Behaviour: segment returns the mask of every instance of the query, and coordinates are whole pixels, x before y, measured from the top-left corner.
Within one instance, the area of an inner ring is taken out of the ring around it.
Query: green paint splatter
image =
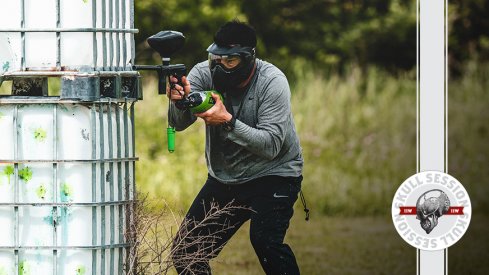
[[[44,221],[50,225],[53,225],[56,220],[56,223],[59,219],[60,221],[60,215],[56,215],[56,218],[54,218],[55,214],[55,210],[53,210],[55,209],[51,210],[51,214],[47,215],[49,216],[44,217]]]
[[[18,174],[20,179],[24,181],[26,183],[32,179],[33,172],[32,171],[30,167],[26,166],[26,167],[20,170],[19,170]]]
[[[85,275],[86,271],[86,268],[83,266],[78,266],[76,270],[76,275]]]
[[[3,66],[3,70],[4,72],[8,71],[9,67],[10,69],[10,64],[7,60],[6,62],[4,62]]]
[[[71,215],[72,211],[69,206],[63,206],[55,210],[53,209],[50,214],[42,219],[46,222],[51,225],[60,224],[65,227],[67,226],[67,222],[72,218]],[[60,188],[61,202],[69,202],[73,200],[71,198],[72,194],[72,188],[68,183],[63,183]],[[79,273],[82,274],[84,273]]]
[[[14,167],[10,165],[4,168],[3,173],[7,176],[8,180],[8,184],[10,184],[11,175],[15,174],[14,173]]]
[[[28,261],[23,261],[19,263],[19,275],[26,275],[30,274],[30,268],[28,263],[26,262]]]
[[[81,0],[85,3],[88,3],[88,0]]]
[[[63,202],[68,202],[72,201],[73,189],[68,183],[63,183],[61,186],[60,191],[60,195],[62,203]]]
[[[45,140],[47,135],[46,131],[44,129],[40,128],[39,128],[34,131],[34,137],[36,140],[41,142]]]
[[[39,198],[44,200],[46,195],[47,191],[44,185],[45,184],[42,184],[37,188],[36,193]]]
[[[62,206],[55,210],[53,209],[49,215],[44,217],[43,220],[47,223],[51,225],[55,224],[60,225],[60,224],[66,228],[67,224],[67,222],[71,220],[72,216],[72,210],[70,207]],[[63,232],[67,232],[66,230]]]

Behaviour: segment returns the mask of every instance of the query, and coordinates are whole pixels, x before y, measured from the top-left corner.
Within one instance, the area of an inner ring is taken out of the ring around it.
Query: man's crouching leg
[[[266,181],[262,185],[261,196],[257,197],[252,203],[252,209],[256,212],[252,212],[250,230],[250,239],[254,249],[258,257],[263,270],[269,275],[298,275],[300,272],[294,254],[289,246],[284,243],[284,238],[289,225],[290,220],[293,214],[293,206],[296,200],[300,189],[302,177],[295,178],[274,176],[272,177],[266,177]]]
[[[211,274],[211,270],[209,261],[217,256],[227,242],[247,219],[249,219],[250,211],[235,203],[234,199],[227,186],[209,177],[209,178],[193,202],[173,241],[172,254],[173,265],[179,274]]]

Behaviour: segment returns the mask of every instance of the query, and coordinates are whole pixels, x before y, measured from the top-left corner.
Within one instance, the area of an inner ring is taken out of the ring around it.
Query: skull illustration
[[[434,189],[426,192],[421,195],[418,199],[416,204],[416,208],[417,218],[420,222],[421,227],[425,230],[428,235],[438,223],[438,218],[447,213],[450,206],[450,202],[448,196],[442,191],[438,189]]]

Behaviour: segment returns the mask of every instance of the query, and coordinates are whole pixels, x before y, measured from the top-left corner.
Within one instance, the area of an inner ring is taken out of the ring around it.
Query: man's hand
[[[178,83],[178,79],[174,76],[170,76],[170,83],[173,84],[173,88],[170,88],[172,85],[167,86],[167,90],[166,93],[169,99],[173,102],[183,99],[183,97],[188,95],[191,91],[191,87],[189,82],[186,76],[182,76],[182,81],[183,87],[180,85],[176,83]]]
[[[226,109],[218,94],[212,93],[212,96],[215,101],[216,102],[214,106],[208,110],[202,113],[198,113],[194,115],[201,118],[205,121],[206,125],[219,125],[232,120],[232,116]]]

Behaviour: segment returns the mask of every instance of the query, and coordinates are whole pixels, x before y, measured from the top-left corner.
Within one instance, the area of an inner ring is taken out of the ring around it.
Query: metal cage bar
[[[117,44],[116,51],[116,69],[117,71],[122,70],[120,63],[120,42],[121,44],[120,37],[120,33],[117,33],[115,34],[116,38],[116,46]],[[118,0],[116,0],[115,5],[115,15],[116,13],[115,20],[115,27],[118,28],[122,28],[120,25],[119,14],[120,16],[120,1]]]
[[[48,97],[40,98],[31,98],[25,97],[24,101],[21,97],[16,96],[12,96],[8,99],[1,97],[0,98],[0,104],[25,104],[46,103],[69,103],[82,104],[86,104],[86,102],[82,102],[73,100],[62,100],[61,101],[59,97]],[[108,101],[108,99],[106,98],[101,98],[99,102],[94,102],[97,103],[104,103]],[[118,99],[113,100],[113,101],[118,102],[125,102],[126,100],[122,98]],[[129,99],[129,101],[134,101],[137,99]]]
[[[132,158],[134,158],[136,154],[135,147],[136,147],[135,138],[135,133],[134,129],[135,125],[135,115],[134,102],[132,102],[130,108],[130,115],[131,125],[132,145]],[[133,179],[132,183],[133,187],[133,192],[131,193],[135,196],[134,197],[130,199],[135,200],[136,200],[136,194],[135,177],[136,177],[135,164],[133,160],[132,162],[130,162],[132,165],[133,175]]]
[[[131,60],[131,64],[135,64],[134,63],[133,57],[134,59],[136,55],[136,53],[134,38],[134,33],[131,33]],[[130,28],[134,28],[134,0],[130,0],[130,10],[131,8],[130,15]]]
[[[135,225],[136,221],[135,220],[134,213],[136,205],[135,205],[137,197],[136,187],[135,185],[136,171],[135,162],[130,162],[132,166],[132,192],[129,193],[133,195],[132,199],[130,200],[134,203],[130,204],[130,211],[129,215],[130,215],[131,224]],[[132,136],[132,156],[135,156],[135,135],[134,131],[135,123],[134,118],[135,120],[134,102],[132,102],[130,108],[130,116]],[[128,247],[131,251],[131,255],[135,256],[135,250],[134,246]],[[135,233],[137,232],[133,232],[132,241],[136,242],[136,238]]]
[[[87,159],[83,160],[79,159],[78,160],[74,159],[68,160],[69,159],[61,160],[37,160],[31,159],[25,160],[27,159],[19,160],[0,160],[0,164],[5,163],[15,163],[19,164],[32,163],[99,163],[106,162],[104,163],[125,162],[131,162],[136,161],[139,159],[137,158],[130,157],[128,158],[118,158],[96,159]]]
[[[0,203],[0,206],[14,206],[12,207],[20,206],[24,207],[28,206],[35,207],[44,206],[61,207],[82,206],[90,207],[97,206],[106,206],[127,205],[133,203],[133,200],[124,200],[120,201],[116,201],[94,202],[80,202],[76,203],[72,202],[64,202],[42,203],[19,203],[21,202],[13,203]]]
[[[19,249],[20,245],[19,234],[19,206],[14,206],[15,217],[14,226],[14,244],[15,266],[16,274],[20,273],[19,272]],[[13,121],[14,145],[14,159],[17,159],[19,154],[18,149],[19,151],[18,144],[19,136],[18,129],[19,125],[18,118],[18,107],[16,104],[14,107]],[[19,202],[19,188],[18,169],[18,165],[16,162],[14,165],[14,202],[17,203]]]
[[[122,243],[120,244],[108,245],[104,245],[82,246],[24,246],[20,247],[12,246],[4,246],[0,247],[0,251],[3,250],[9,250],[16,249],[21,251],[36,250],[55,250],[53,249],[62,250],[91,250],[95,251],[103,249],[120,248],[126,248],[132,245],[133,244],[127,243]],[[95,274],[97,273],[92,273]]]
[[[97,143],[96,138],[97,134],[96,119],[96,104],[93,102],[91,110],[91,116],[92,140],[91,144],[92,150],[92,159],[96,159],[96,151]],[[97,243],[97,207],[94,205],[92,208],[92,244],[94,247]],[[93,162],[91,166],[92,170],[92,176],[91,180],[92,188],[92,202],[94,203],[97,201],[96,182],[97,164]],[[97,275],[97,251],[92,249],[92,273]]]
[[[115,70],[113,60],[114,62],[114,48],[113,33],[108,33],[109,39],[109,58],[110,70]],[[109,28],[112,28],[113,26],[113,0],[107,0],[109,1],[108,6],[109,4],[108,10],[109,8]]]
[[[117,158],[122,158],[121,145],[121,130],[120,119],[121,121],[120,112],[120,108],[119,103],[116,107],[116,117],[117,147]],[[119,205],[118,208],[119,231],[118,238],[118,242],[120,243],[124,242],[123,236],[124,224],[123,217],[123,213],[124,205]],[[122,187],[122,163],[117,161],[117,171],[118,179],[117,177],[118,191],[118,200],[121,201],[123,200],[122,193],[123,188]],[[123,257],[123,251],[122,247],[118,249],[119,255],[118,261],[119,271],[118,275],[122,274],[123,268],[122,255]]]
[[[22,6],[20,7],[21,13],[21,29],[17,32],[20,32],[21,36],[21,69],[23,72],[26,68],[26,57],[25,59],[26,54],[25,35],[25,0],[21,0],[20,5]]]
[[[126,37],[126,33],[122,33],[123,39],[124,42],[122,43],[123,59],[123,66],[125,67],[127,63],[127,54]],[[122,5],[122,28],[125,28],[126,22],[126,8],[125,1]]]
[[[57,110],[58,104],[52,104],[53,108],[53,155],[54,159],[58,159],[58,153],[57,146],[58,148],[57,135]],[[53,202],[56,203],[58,202],[58,166],[57,162],[52,164],[53,172]],[[53,241],[54,247],[58,246],[57,233],[57,228],[58,206],[54,205],[52,210],[53,216]],[[53,275],[57,275],[57,256],[58,252],[55,247],[53,250]],[[63,230],[67,230],[64,227]]]
[[[99,112],[100,138],[99,142],[100,150],[99,155],[100,159],[104,159],[105,155],[104,132],[103,106],[101,103],[99,106]],[[105,163],[101,161],[100,166],[100,201],[105,203]],[[105,224],[105,206],[100,206],[101,214],[101,244],[105,245],[105,229],[106,231]],[[101,254],[101,267],[100,274],[105,275],[105,249],[100,250]]]
[[[134,34],[140,31],[137,29],[123,29],[107,27],[90,27],[68,28],[63,27],[51,28],[28,28],[23,27],[19,28],[0,28],[0,33],[5,32],[14,32],[29,33],[33,32],[52,33],[56,33],[58,32],[62,33],[73,32],[82,33],[86,32],[101,33],[123,33]]]
[[[106,32],[102,32],[102,38],[103,56],[103,69],[101,70],[107,70],[107,49]],[[106,26],[106,0],[102,0],[102,28],[105,28]]]
[[[125,157],[129,157],[128,134],[128,104],[126,101],[123,106],[123,113],[124,135],[124,153]],[[127,205],[125,211],[125,217],[126,231],[127,233],[125,237],[125,242],[130,243],[133,241],[132,238],[131,218],[130,213],[133,209],[132,205]],[[125,178],[124,182],[125,194],[125,200],[130,200],[129,191],[130,193],[129,184],[129,162],[125,162]],[[125,253],[126,263],[130,263],[130,258],[132,254],[132,250],[130,247],[125,249]],[[132,268],[129,265],[128,268]]]
[[[109,102],[107,115],[108,117],[108,128],[109,134],[108,132],[109,148],[109,157],[113,157],[113,140],[112,117],[112,104],[113,103]],[[109,173],[109,195],[110,201],[114,201],[114,182],[113,178],[114,172],[114,163],[110,161],[109,166],[110,175]],[[115,220],[114,222],[115,215],[114,210],[115,212],[114,205],[110,205],[110,245],[114,244],[115,226]],[[109,274],[114,274],[114,257],[115,257],[113,247],[110,250],[110,270]]]
[[[93,70],[96,70],[97,66],[97,61],[98,55],[97,51],[98,51],[97,37],[97,33],[95,32],[93,32],[93,46],[92,44],[93,50]],[[94,28],[94,30],[97,26],[97,0],[93,0],[92,3],[92,28]]]
[[[61,32],[57,30],[56,35],[56,68],[59,69],[61,68]],[[56,0],[56,28],[58,28],[58,30],[61,26],[61,17],[60,4],[60,0]]]
[[[34,77],[69,76],[75,76],[96,77],[118,77],[116,76],[125,77],[138,77],[139,73],[136,71],[101,71],[87,72],[65,71],[23,71],[21,72],[7,72],[3,74],[4,79],[7,79],[17,77]]]

